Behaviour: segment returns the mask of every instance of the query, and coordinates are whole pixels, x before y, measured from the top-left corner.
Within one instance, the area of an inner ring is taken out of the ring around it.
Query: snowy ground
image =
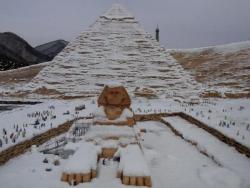
[[[219,166],[210,159],[199,152],[196,148],[175,135],[164,125],[158,122],[138,122],[135,129],[146,129],[147,133],[142,135],[144,140],[142,143],[145,155],[152,177],[153,187],[183,187],[188,185],[190,187],[219,187],[246,188],[250,186],[250,175],[249,159],[240,154],[225,144],[217,140],[208,133],[200,133],[201,130],[181,122],[177,123],[178,129],[187,137],[198,143],[199,147],[206,150],[208,153],[213,155],[215,159],[219,161],[222,167]],[[167,112],[177,112],[182,111],[189,114],[239,141],[245,145],[250,146],[250,131],[246,129],[250,121],[249,113],[250,101],[247,99],[228,100],[222,99],[212,99],[204,101],[196,105],[189,105],[185,103],[177,102],[181,99],[156,99],[148,100],[141,98],[133,98],[131,107],[136,114],[147,114]],[[39,134],[51,128],[50,123],[54,127],[76,117],[90,116],[97,107],[95,98],[83,100],[74,100],[66,101],[54,100],[46,101],[40,104],[24,106],[0,113],[0,137],[3,141],[3,128],[7,129],[8,135],[15,131],[14,124],[18,124],[19,128],[23,128],[23,124],[27,124],[26,131],[26,135],[23,139],[21,132],[15,143],[17,143],[33,136],[33,134]],[[0,167],[0,182],[4,184],[6,188],[37,187],[37,188],[52,187],[50,188],[68,187],[67,183],[60,182],[62,170],[68,160],[60,159],[61,165],[57,166],[52,165],[55,156],[46,154],[28,152],[23,155],[11,160],[4,165]],[[110,165],[103,166],[99,163],[99,176],[92,182],[83,185],[86,187],[127,187],[122,185],[120,180],[116,178],[117,167],[116,163],[111,162]],[[52,116],[56,115],[56,119],[52,119],[50,114],[45,122],[39,117],[40,123],[45,123],[45,128],[38,125],[35,129],[33,124],[38,117],[29,117],[26,115],[38,112],[43,113],[43,111],[51,111]],[[86,109],[81,110],[79,114],[75,114],[75,107],[85,104]],[[9,137],[8,144],[3,143],[2,150],[14,144]],[[50,160],[49,164],[45,164],[41,161],[46,157]],[[52,167],[52,171],[48,172],[44,170],[48,165]],[[219,121],[226,122],[226,125],[219,125]],[[213,144],[209,145],[211,138]],[[54,105],[54,109],[49,108]],[[70,114],[65,114],[68,110]]]
[[[159,123],[152,122],[143,123],[144,127],[149,126],[158,126],[156,132],[151,132],[144,135],[144,140],[143,144],[146,149],[146,155],[148,158],[153,176],[154,187],[165,187],[166,185],[170,187],[219,187],[247,187],[247,183],[243,180],[234,172],[228,169],[219,167],[209,159],[203,155],[198,152],[194,147],[177,137],[167,128],[163,124]],[[224,145],[225,148],[229,146]],[[160,126],[163,129],[159,129]],[[250,172],[249,167],[248,170]]]
[[[17,108],[10,111],[7,111],[0,113],[0,142],[2,142],[2,146],[0,147],[0,151],[1,151],[19,142],[29,139],[34,136],[42,133],[52,128],[54,128],[70,120],[72,120],[78,117],[85,117],[90,115],[95,107],[91,100],[86,101],[82,100],[66,101],[52,100],[40,104],[32,105],[28,105]],[[80,111],[76,114],[75,107],[85,105],[86,109]],[[40,124],[35,125],[37,120]]]
[[[202,151],[205,151],[208,155],[213,157],[216,162],[217,162],[224,167],[230,169],[246,180],[249,180],[250,160],[243,155],[237,152],[234,148],[230,147],[226,147],[224,143],[220,141],[216,138],[207,132],[202,129],[199,128],[185,120],[177,116],[172,116],[174,117],[169,117],[163,118],[166,122],[170,123],[174,128],[182,134],[184,138],[193,142],[193,143],[197,143],[197,147]]]
[[[250,110],[250,99],[220,99],[200,100],[200,104],[190,105],[186,103],[180,102],[175,101],[171,99],[167,100],[162,99],[160,100],[146,100],[142,99],[140,100],[136,100],[132,105],[133,109],[136,114],[145,114],[179,112],[183,112],[188,114],[214,128],[220,131],[226,135],[249,147],[250,149],[250,116],[249,118]],[[181,99],[175,99],[179,101]]]
[[[246,188],[250,186],[249,179],[245,179],[250,172],[250,168],[242,167],[246,169],[245,177],[238,174],[232,169],[224,167],[220,167],[207,157],[202,154],[193,146],[173,134],[163,123],[153,122],[139,122],[137,126],[148,130],[148,132],[142,135],[143,140],[142,143],[147,163],[149,167],[152,176],[153,186],[154,188],[171,187],[180,188],[188,186],[189,187],[219,188],[223,187],[232,188],[237,188],[239,187]],[[31,152],[28,152],[21,156],[11,160],[4,165],[0,167],[0,182],[7,188],[20,188],[25,187],[50,188],[68,187],[68,184],[60,181],[62,170],[67,161],[68,160],[60,159],[60,166],[53,166],[53,161],[56,157],[52,155],[45,155],[35,151]],[[116,162],[110,161],[104,166],[101,164],[98,165],[98,176],[90,183],[85,183],[84,187],[96,188],[97,187],[122,188],[127,186],[122,185],[120,181],[116,176],[118,165]],[[48,164],[42,162],[46,156],[49,160]],[[45,171],[47,167],[52,167],[52,171]],[[222,143],[223,150],[229,147]],[[84,184],[80,184],[76,187],[82,187]]]
[[[203,100],[200,104],[194,105],[190,105],[178,102],[171,99],[162,99],[148,100],[141,98],[137,99],[133,99],[132,106],[134,113],[139,114],[148,114],[168,112],[184,112],[191,115],[199,120],[233,138],[239,142],[249,147],[250,147],[250,119],[249,114],[250,104],[250,100],[246,99],[217,99]],[[4,145],[0,147],[0,151],[10,146],[33,136],[33,134],[39,134],[51,128],[51,122],[53,128],[69,120],[79,117],[92,115],[93,111],[98,107],[93,101],[97,101],[94,97],[93,99],[65,101],[57,100],[51,100],[40,104],[23,106],[10,111],[0,112],[0,138]],[[39,117],[29,117],[26,115],[38,112],[42,113],[48,111],[57,118],[52,119],[50,114],[45,122]],[[75,107],[86,104],[86,109],[81,111],[79,115],[75,113]],[[36,119],[40,119],[40,123],[45,123],[45,126],[41,127],[40,125],[34,126]],[[8,143],[6,144],[4,136],[3,128],[7,130],[8,139]],[[10,137],[13,132],[18,137],[14,144]],[[23,138],[22,131],[26,128],[26,136]],[[18,123],[18,129],[20,133],[16,132],[16,126]],[[55,109],[50,109],[51,105],[55,107]],[[62,115],[68,111],[69,111],[69,114]]]

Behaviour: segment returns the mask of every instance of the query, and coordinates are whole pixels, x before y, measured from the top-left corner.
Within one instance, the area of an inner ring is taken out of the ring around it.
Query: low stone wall
[[[150,176],[127,176],[123,175],[123,173],[118,171],[117,174],[117,178],[120,178],[122,183],[122,184],[126,185],[137,186],[141,186],[152,187],[152,183],[151,178]]]
[[[109,159],[113,158],[113,157],[117,150],[117,148],[102,148],[102,152],[100,156],[98,157],[101,158],[109,158]]]
[[[7,149],[0,152],[0,165],[2,165],[12,158],[16,157],[21,154],[22,154],[28,150],[32,145],[40,145],[44,143],[52,138],[57,136],[68,131],[70,127],[73,123],[76,120],[71,120],[73,121],[69,121],[57,127],[58,128],[53,128],[47,131],[28,140],[22,142],[10,147]]]
[[[92,179],[97,177],[97,170],[93,170],[93,169],[88,173],[78,173],[80,174],[75,173],[71,174],[63,173],[61,179],[61,181],[66,182],[68,182],[70,186],[71,185],[79,185],[77,184],[82,183],[91,182]]]
[[[135,118],[136,121],[161,121],[161,119],[162,117],[175,116],[179,114],[180,113],[159,113],[157,114],[135,114],[134,118]]]
[[[127,126],[131,127],[136,124],[136,122],[134,118],[127,118],[127,120],[125,121],[116,121],[118,122],[106,120],[102,121],[96,120],[98,121],[94,120],[93,124],[96,125],[110,125],[123,126]]]

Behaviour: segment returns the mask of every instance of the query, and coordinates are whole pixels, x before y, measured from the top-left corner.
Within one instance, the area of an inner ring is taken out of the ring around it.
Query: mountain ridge
[[[66,45],[66,41],[64,42],[60,42],[63,40],[58,40],[60,44],[57,45],[57,41],[53,41],[51,42],[53,45],[51,50],[47,49],[46,51],[46,44],[39,46],[43,46],[43,51],[48,52],[47,54],[39,51],[39,47],[38,49],[34,48],[27,42],[24,39],[17,35],[11,32],[3,32],[5,33],[0,33],[0,71],[4,71],[19,68],[36,64],[44,62],[51,61],[57,53],[59,53]],[[65,44],[65,46],[62,45]]]
[[[36,46],[35,49],[41,53],[46,55],[50,57],[50,58],[54,58],[58,53],[62,51],[69,42],[66,41],[62,39],[60,39],[58,40],[53,41],[40,45]]]

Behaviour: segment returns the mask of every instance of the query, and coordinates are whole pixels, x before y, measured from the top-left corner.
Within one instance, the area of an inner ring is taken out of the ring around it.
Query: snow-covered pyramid
[[[40,88],[47,89],[54,94],[61,94],[65,96],[79,96],[94,95],[101,92],[104,85],[114,81],[124,85],[132,93],[137,87],[150,89],[155,91],[159,95],[169,95],[174,94],[178,96],[186,96],[198,91],[200,87],[194,79],[181,67],[149,33],[145,32],[138,22],[125,8],[118,4],[114,4],[109,10],[98,18],[95,23],[91,25],[88,29],[71,42],[68,45],[60,54],[55,57],[52,63],[44,68],[31,82],[27,87],[28,90],[36,91]]]

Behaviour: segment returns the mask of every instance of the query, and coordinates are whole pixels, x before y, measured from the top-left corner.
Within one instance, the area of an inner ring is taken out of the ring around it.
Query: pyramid
[[[26,89],[34,92],[42,88],[55,91],[55,94],[59,94],[65,96],[91,96],[100,94],[104,86],[114,82],[124,86],[131,93],[140,88],[146,88],[155,92],[157,96],[168,95],[182,96],[183,97],[199,92],[200,86],[166,51],[151,35],[144,30],[132,14],[120,4],[114,4],[111,8],[98,18],[86,31],[82,33],[67,45],[65,49],[55,57],[53,61],[48,65],[27,85]]]

